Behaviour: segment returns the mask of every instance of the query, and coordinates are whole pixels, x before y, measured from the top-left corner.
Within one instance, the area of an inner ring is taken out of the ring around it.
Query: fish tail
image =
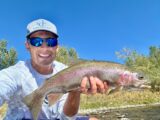
[[[41,95],[36,93],[36,91],[26,96],[23,100],[23,102],[27,105],[29,109],[32,114],[34,120],[37,120],[39,111],[40,111],[42,106],[43,100],[43,96],[41,96]]]

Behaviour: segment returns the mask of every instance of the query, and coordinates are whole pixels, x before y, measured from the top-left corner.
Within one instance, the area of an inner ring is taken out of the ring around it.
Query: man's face
[[[52,47],[48,47],[46,43],[47,42],[43,42],[43,44],[41,46],[37,47],[36,47],[32,45],[31,45],[29,41],[26,42],[26,47],[29,51],[31,55],[32,63],[33,65],[40,66],[46,66],[51,65],[56,56],[57,48],[57,46]],[[45,31],[38,31],[30,35],[30,38],[36,37],[43,38],[56,38],[56,36],[49,32]]]

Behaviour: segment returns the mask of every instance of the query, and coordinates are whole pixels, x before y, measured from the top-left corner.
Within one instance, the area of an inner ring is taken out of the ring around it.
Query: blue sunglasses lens
[[[57,39],[55,38],[50,38],[44,39],[36,37],[31,38],[29,40],[31,45],[38,47],[42,45],[44,41],[46,42],[47,46],[51,47],[55,47],[58,43]]]
[[[49,38],[45,40],[47,41],[46,42],[49,47],[52,47],[57,46],[58,42],[57,39],[53,38]]]
[[[31,45],[38,47],[42,45],[43,43],[43,39],[39,38],[30,38],[29,40]]]

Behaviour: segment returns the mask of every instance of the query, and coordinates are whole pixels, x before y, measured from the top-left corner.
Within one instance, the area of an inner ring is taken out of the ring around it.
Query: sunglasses
[[[33,38],[28,38],[28,40],[32,46],[33,46],[37,47],[42,46],[43,42],[45,42],[48,47],[53,47],[57,46],[58,42],[59,41],[55,38],[43,38],[35,37],[31,37]]]

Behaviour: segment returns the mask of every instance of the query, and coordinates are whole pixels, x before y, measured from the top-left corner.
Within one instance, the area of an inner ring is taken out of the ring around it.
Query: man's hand
[[[87,94],[94,94],[98,92],[99,93],[104,93],[106,90],[107,92],[108,86],[106,82],[104,82],[98,78],[96,77],[91,76],[89,77],[85,77],[82,79],[81,86],[81,92]],[[88,80],[90,84],[90,88],[87,88],[86,86],[88,82]]]
[[[82,79],[81,86],[81,90],[79,91],[77,90],[69,92],[69,94],[64,106],[63,113],[64,111],[65,115],[69,116],[73,116],[73,115],[77,114],[79,107],[80,99],[80,95],[81,93],[90,94],[94,94],[98,92],[99,93],[104,93],[107,89],[108,91],[108,86],[106,82],[101,81],[100,79],[96,77],[91,76],[88,78],[89,77],[85,77]],[[90,88],[88,88],[86,87],[88,82],[90,83]]]

